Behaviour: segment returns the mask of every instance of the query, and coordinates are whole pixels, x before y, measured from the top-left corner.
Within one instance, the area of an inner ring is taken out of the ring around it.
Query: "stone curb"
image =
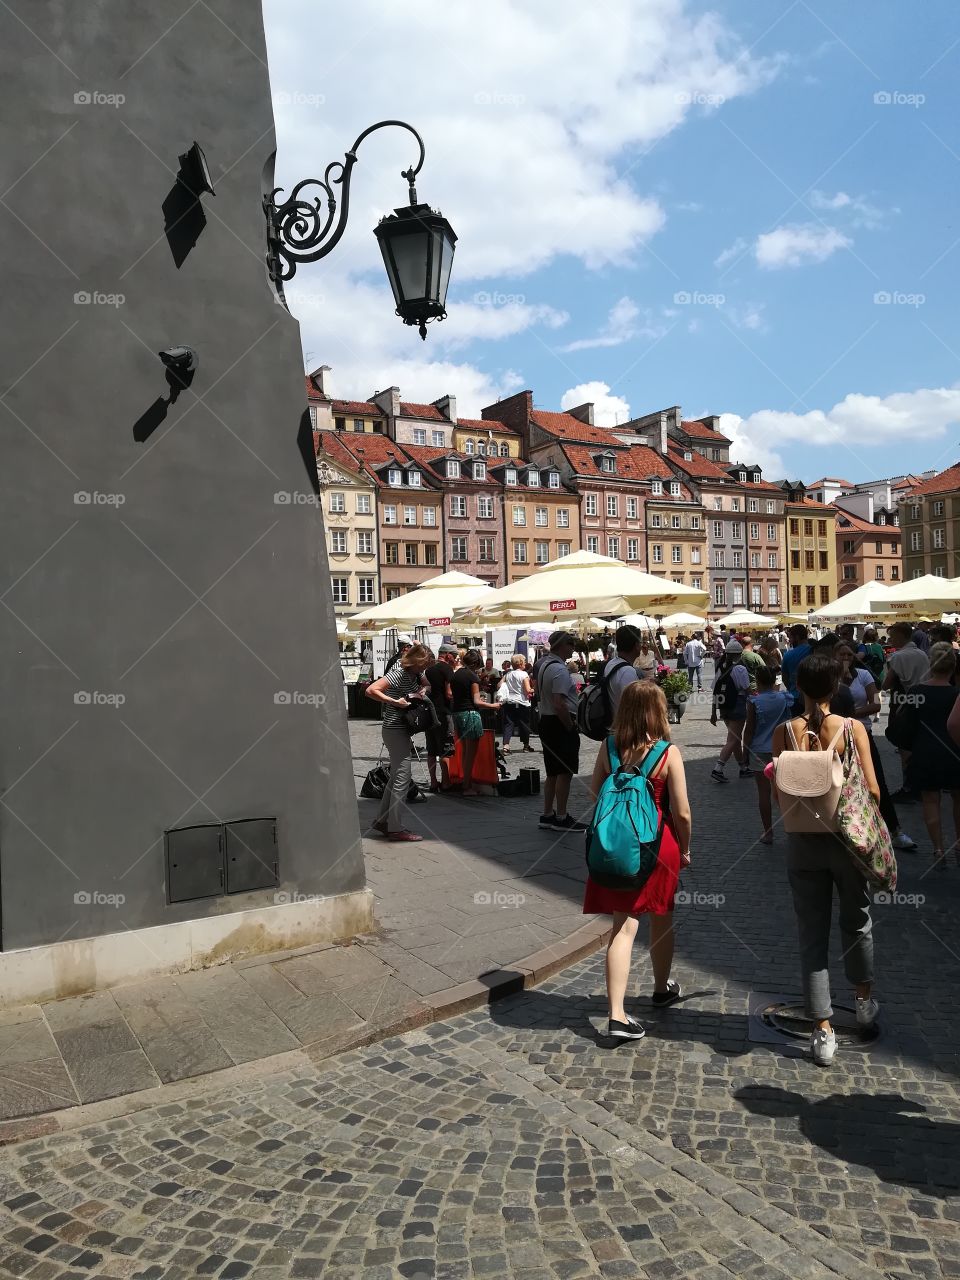
[[[596,919],[580,927],[561,942],[546,947],[517,961],[512,967],[489,971],[476,979],[430,994],[399,1016],[368,1028],[362,1035],[347,1033],[316,1045],[306,1045],[292,1054],[301,1054],[315,1064],[353,1049],[358,1049],[486,1005],[539,984],[561,970],[598,950],[607,940],[610,926]],[[90,1124],[96,1122],[90,1110],[103,1110],[112,1117],[156,1106],[174,1091],[180,1093],[221,1083],[231,1075],[291,1056],[285,1052],[212,1073],[188,1078],[163,1086],[164,1098],[160,1098],[156,1087],[92,1103],[0,1122],[0,1148],[73,1128],[88,1115]]]

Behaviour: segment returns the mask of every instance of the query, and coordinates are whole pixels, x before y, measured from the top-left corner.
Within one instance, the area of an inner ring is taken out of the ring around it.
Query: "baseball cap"
[[[552,650],[562,644],[568,643],[573,645],[577,644],[576,637],[566,630],[560,630],[552,633],[549,637],[549,647]]]
[[[738,654],[742,653],[742,646],[739,641],[735,639],[731,639],[725,646],[725,652],[731,654]]]
[[[405,644],[412,645],[413,643],[412,637],[407,633],[399,633],[397,639],[398,644]]]

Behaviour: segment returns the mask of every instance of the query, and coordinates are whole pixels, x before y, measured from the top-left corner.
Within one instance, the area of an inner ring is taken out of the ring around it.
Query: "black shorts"
[[[539,726],[539,735],[543,751],[546,777],[552,777],[578,774],[579,768],[580,734],[574,726],[568,730],[557,716],[541,716]]]
[[[439,723],[425,732],[426,751],[429,757],[443,758],[453,753],[453,733],[451,715],[441,707],[435,707]]]

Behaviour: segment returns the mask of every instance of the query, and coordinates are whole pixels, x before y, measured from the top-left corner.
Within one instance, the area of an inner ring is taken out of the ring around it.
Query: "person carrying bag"
[[[389,781],[383,792],[380,809],[372,827],[392,842],[419,842],[423,837],[403,827],[400,818],[411,785],[411,735],[428,727],[423,721],[435,722],[435,713],[431,704],[423,699],[423,692],[427,685],[423,672],[432,659],[430,651],[424,645],[416,644],[406,650],[395,666],[366,689],[366,696],[383,704],[382,739],[389,755],[390,767]]]

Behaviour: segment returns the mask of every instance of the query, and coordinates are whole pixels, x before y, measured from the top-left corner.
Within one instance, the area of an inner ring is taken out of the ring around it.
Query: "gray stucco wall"
[[[311,495],[308,470],[298,444],[305,399],[298,325],[276,301],[265,271],[261,175],[275,145],[260,0],[209,0],[182,16],[146,0],[12,0],[23,21],[0,11],[0,165],[3,340],[0,344],[0,416],[4,453],[0,482],[0,883],[3,949],[122,930],[273,903],[274,890],[167,906],[162,837],[165,828],[255,815],[279,818],[280,885],[307,894],[336,894],[363,886],[356,805],[320,513],[310,502],[275,503],[276,492]],[[196,138],[205,149],[217,195],[203,197],[207,225],[179,269],[164,234],[162,210],[182,154]],[[167,389],[157,351],[185,343],[200,352],[199,374],[146,439],[134,439],[135,424]],[[83,892],[124,895],[123,906],[74,901]],[[122,304],[74,301],[80,292],[124,295]],[[322,706],[275,701],[284,694],[320,695]],[[81,98],[123,93],[122,105]]]

